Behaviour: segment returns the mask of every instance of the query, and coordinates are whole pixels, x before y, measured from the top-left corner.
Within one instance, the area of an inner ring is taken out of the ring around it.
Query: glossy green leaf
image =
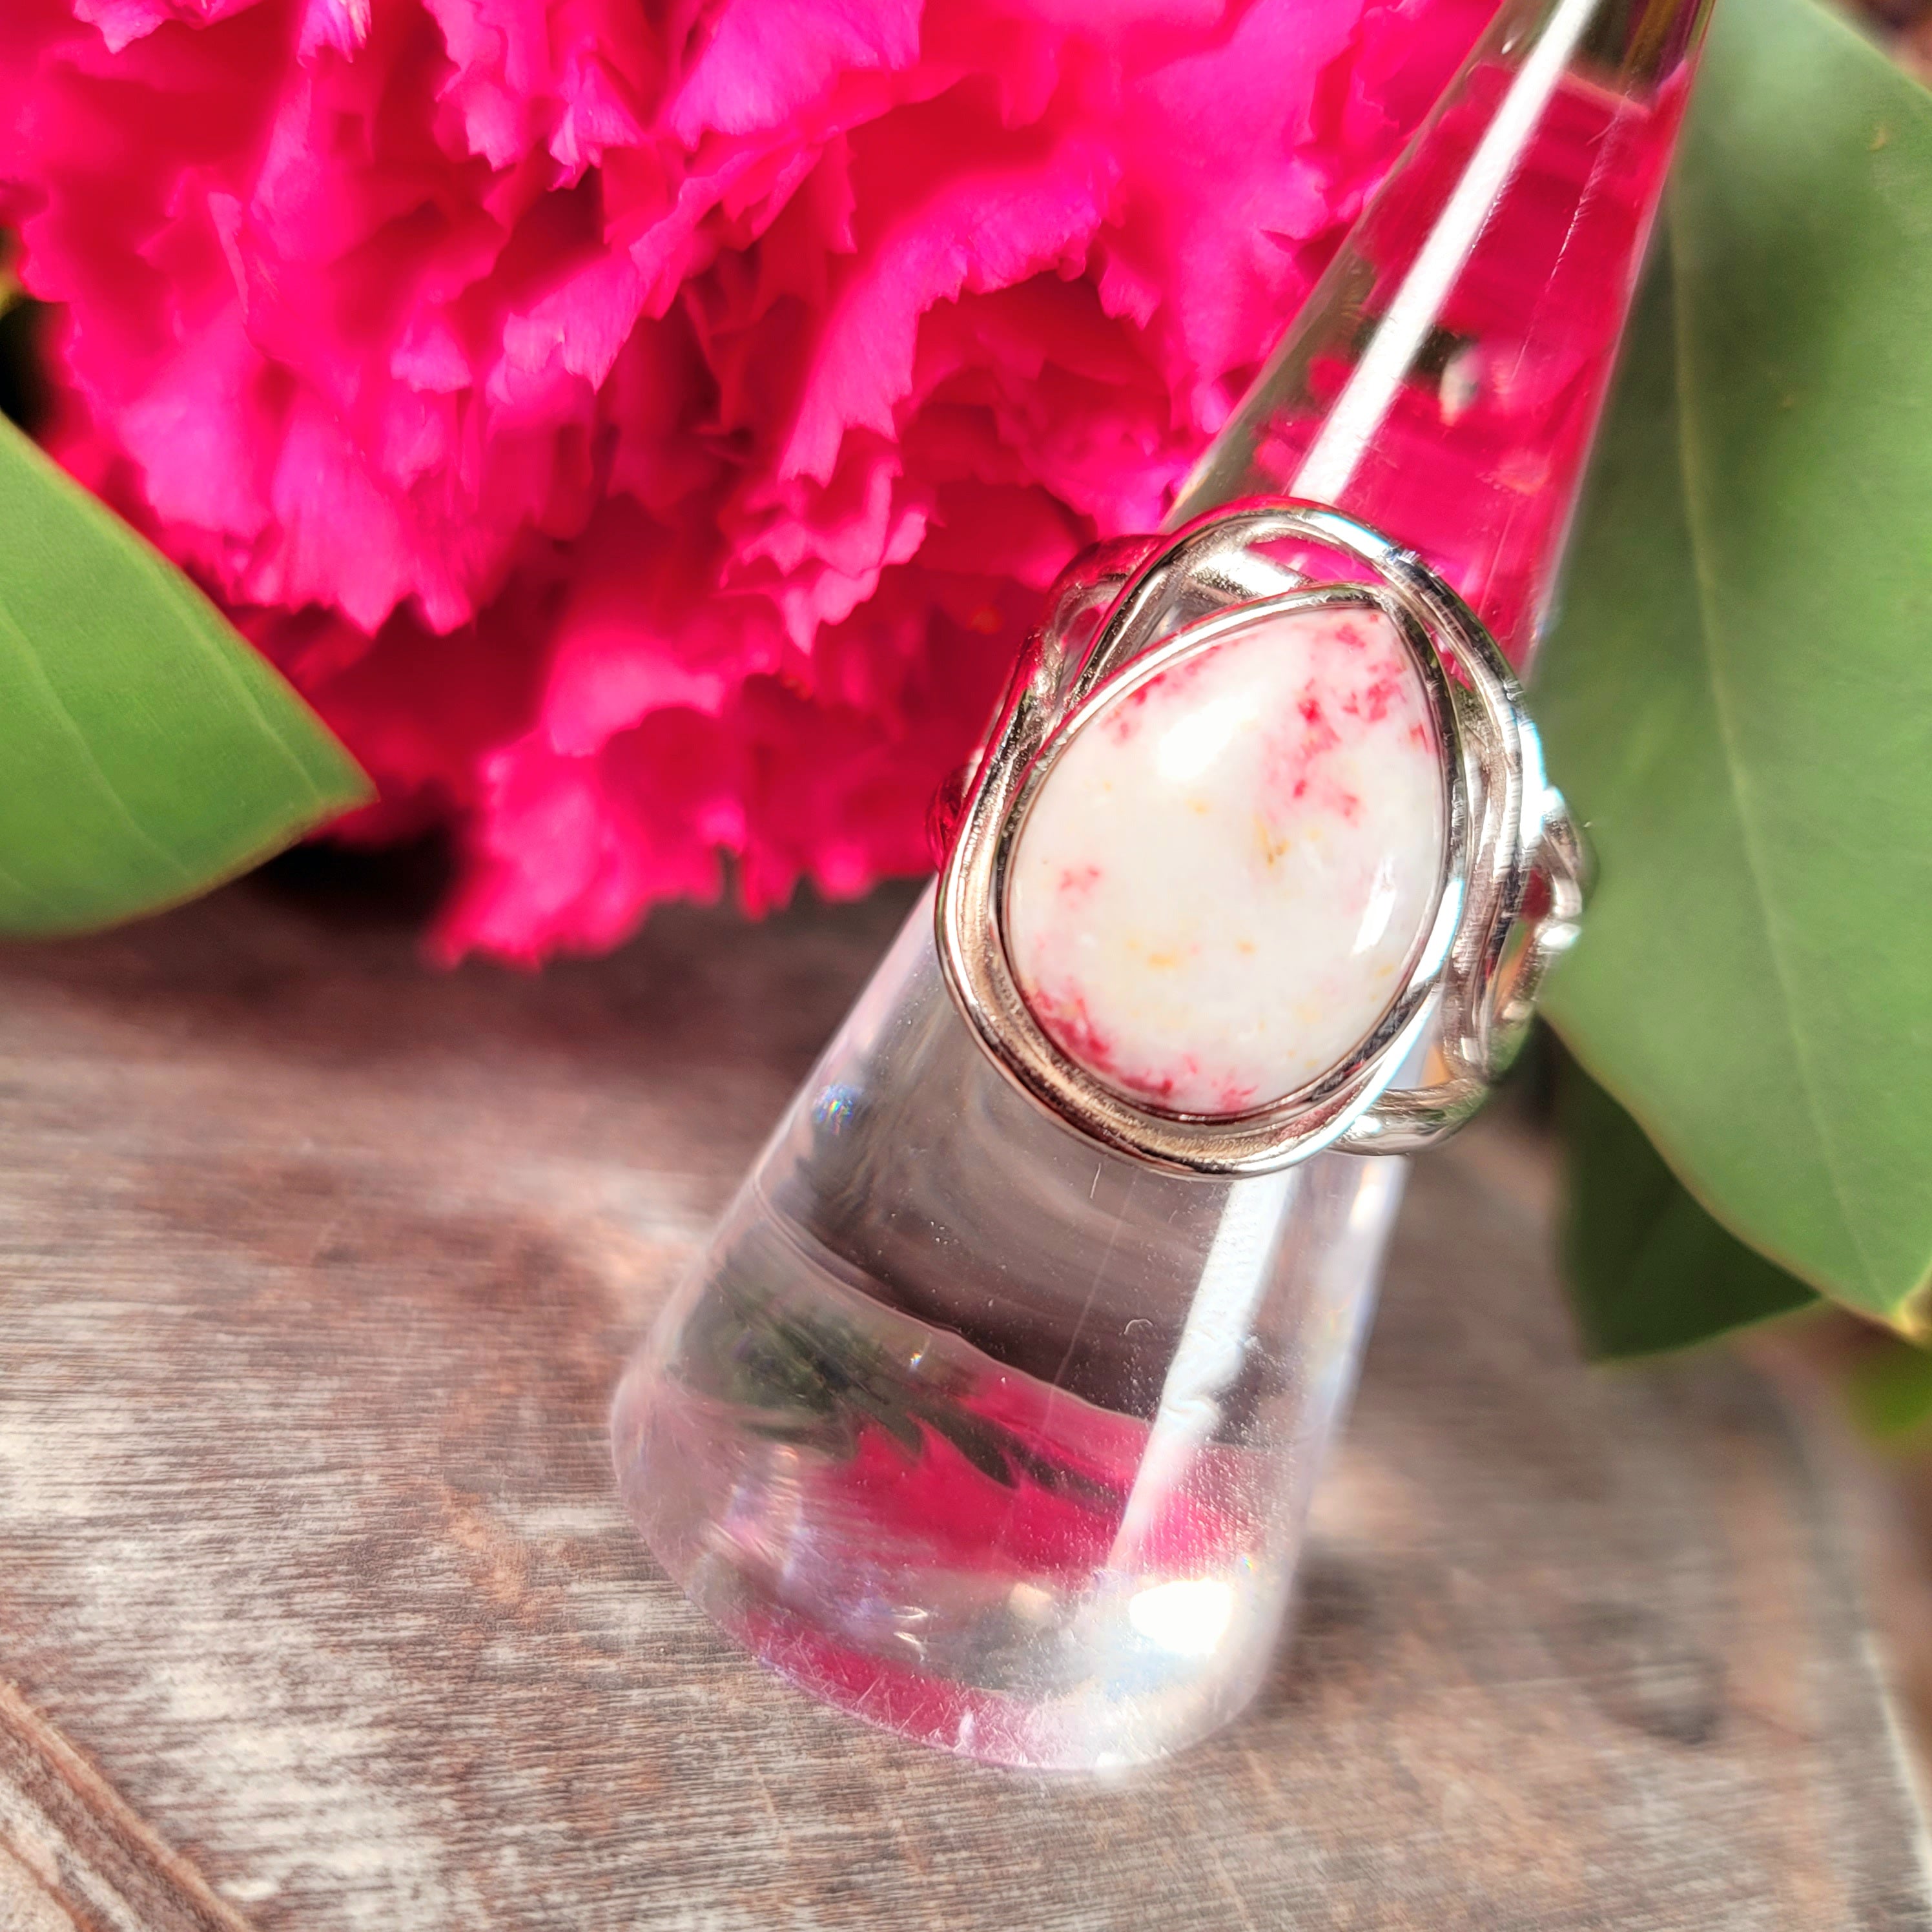
[[[1582,941],[1552,986],[1552,1011],[1573,1051],[1637,1118],[1691,1191],[1736,1234],[1820,1290],[1910,1328],[1932,1267],[1932,98],[1812,0],[1726,0],[1718,20],[1574,555],[1567,606],[1534,692],[1556,776],[1588,824],[1600,874]]]
[[[370,795],[360,770],[294,693],[180,573],[65,476],[12,424],[0,420],[0,934],[49,935],[104,925],[187,898],[245,868]]]
[[[1640,1127],[1606,1094],[1574,1065],[1564,1068],[1559,1102],[1568,1169],[1563,1258],[1586,1347],[1597,1358],[1630,1357],[1678,1348],[1817,1303],[1813,1291],[1730,1234],[1698,1204],[1648,1143]]]

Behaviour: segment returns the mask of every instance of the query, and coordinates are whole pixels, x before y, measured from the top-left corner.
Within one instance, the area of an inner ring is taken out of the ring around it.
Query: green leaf
[[[1813,1291],[1726,1232],[1682,1186],[1633,1119],[1574,1064],[1564,1068],[1558,1103],[1566,1154],[1568,1202],[1563,1240],[1567,1275],[1587,1349],[1597,1358],[1633,1357],[1684,1347],[1816,1303]]]
[[[1566,614],[1550,646],[1536,696],[1554,773],[1588,824],[1600,872],[1582,940],[1552,987],[1551,1011],[1574,1053],[1639,1120],[1693,1193],[1735,1234],[1826,1294],[1910,1328],[1932,1261],[1932,98],[1812,0],[1733,0],[1719,8],[1708,56],[1580,534]]]
[[[1904,1342],[1890,1339],[1849,1371],[1845,1396],[1853,1418],[1869,1435],[1882,1441],[1892,1441],[1915,1433],[1932,1417],[1932,1355]]]
[[[188,898],[246,868],[372,794],[359,769],[295,694],[178,572],[73,482],[10,424],[0,420],[0,935],[46,936],[103,926]]]

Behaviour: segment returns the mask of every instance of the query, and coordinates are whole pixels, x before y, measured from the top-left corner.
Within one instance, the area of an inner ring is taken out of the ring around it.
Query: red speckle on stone
[[[1291,812],[1301,818],[1317,812],[1352,824],[1359,822],[1366,807],[1364,796],[1346,784],[1330,754],[1346,747],[1367,748],[1384,731],[1391,746],[1405,730],[1414,747],[1427,751],[1432,742],[1426,727],[1408,723],[1413,710],[1413,674],[1405,655],[1388,649],[1388,639],[1377,626],[1334,622],[1315,640],[1311,673],[1294,701],[1294,713],[1270,734],[1263,767],[1264,811],[1272,826]]]
[[[1378,666],[1368,684],[1351,693],[1342,706],[1347,714],[1372,724],[1382,722],[1402,693],[1403,671],[1400,665]]]
[[[1307,727],[1300,749],[1304,760],[1310,761],[1336,748],[1342,742],[1341,736],[1328,717],[1320,699],[1312,688],[1305,692],[1298,705],[1299,714]]]
[[[1262,776],[1265,798],[1273,802],[1276,813],[1284,803],[1300,803],[1309,799],[1312,787],[1325,783],[1322,760],[1342,743],[1342,737],[1330,721],[1322,695],[1312,680],[1297,702],[1296,710],[1302,728],[1271,733],[1266,746]]]
[[[1102,868],[1091,863],[1063,868],[1057,884],[1057,891],[1061,896],[1077,900],[1086,898],[1102,876]]]
[[[1066,1052],[1096,1071],[1114,1077],[1113,1042],[1094,1024],[1082,994],[1075,989],[1059,992],[1042,987],[1027,990],[1028,1003],[1042,1028]]]
[[[1164,698],[1175,695],[1198,677],[1214,653],[1205,650],[1172,666],[1114,702],[1104,712],[1100,722],[1115,742],[1129,742],[1138,733],[1144,720],[1142,713],[1150,699],[1158,695]]]
[[[1094,1024],[1083,996],[1076,988],[1024,988],[1030,1009],[1046,1034],[1071,1057],[1120,1089],[1159,1102],[1171,1098],[1182,1076],[1198,1071],[1191,1055],[1175,1070],[1154,1070],[1124,1065],[1117,1056],[1114,1042]]]

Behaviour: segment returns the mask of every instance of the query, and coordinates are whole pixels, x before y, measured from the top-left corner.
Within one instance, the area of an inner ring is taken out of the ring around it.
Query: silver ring
[[[1322,505],[1255,500],[1202,517],[1170,537],[1125,539],[1088,551],[1059,581],[1042,624],[1028,644],[964,799],[939,878],[935,914],[938,950],[950,993],[983,1048],[1009,1077],[1069,1126],[1112,1148],[1170,1170],[1222,1175],[1268,1172],[1333,1146],[1360,1154],[1411,1152],[1452,1132],[1474,1114],[1522,1043],[1544,974],[1574,939],[1584,900],[1585,855],[1561,795],[1546,781],[1539,741],[1511,669],[1486,629],[1448,584],[1412,554],[1368,526]],[[1406,974],[1372,1028],[1339,1063],[1292,1094],[1249,1113],[1219,1118],[1167,1112],[1117,1091],[1063,1053],[1029,1010],[1012,967],[1005,933],[1007,878],[1019,831],[1058,753],[1096,709],[1266,615],[1337,605],[1376,608],[1394,622],[1422,680],[1442,752],[1445,839],[1435,909]],[[1397,1088],[1392,1082],[1418,1048],[1426,1065],[1422,1084]]]

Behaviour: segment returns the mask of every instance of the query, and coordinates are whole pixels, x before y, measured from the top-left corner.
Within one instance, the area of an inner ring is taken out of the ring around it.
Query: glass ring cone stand
[[[943,980],[928,894],[794,1101],[695,1268],[662,1314],[617,1395],[614,1448],[626,1502],[652,1550],[698,1605],[763,1660],[812,1693],[919,1742],[1015,1767],[1092,1769],[1160,1758],[1226,1722],[1252,1698],[1270,1667],[1288,1605],[1310,1490],[1348,1396],[1405,1171],[1402,1160],[1324,1150],[1274,1171],[1232,1178],[1174,1171],[1080,1134],[1024,1093],[980,1044]],[[1707,0],[1534,0],[1505,5],[1176,503],[1169,528],[1256,496],[1330,504],[1408,546],[1453,584],[1520,664],[1540,622],[1690,80]]]

